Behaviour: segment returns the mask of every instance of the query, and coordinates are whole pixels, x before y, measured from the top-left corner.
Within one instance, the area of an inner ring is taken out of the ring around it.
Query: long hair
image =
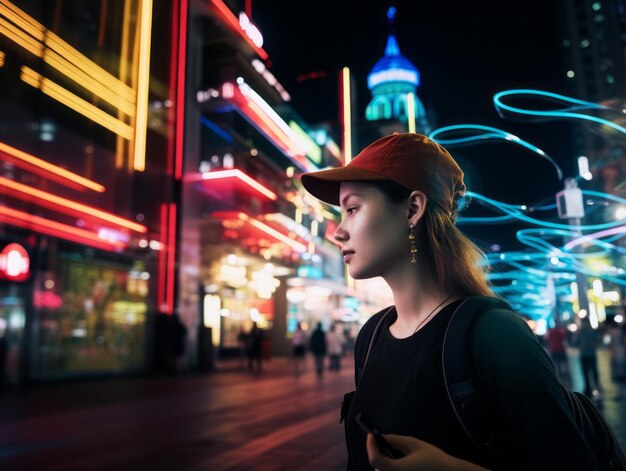
[[[462,199],[460,195],[455,199],[453,212],[449,215],[440,207],[429,200],[426,208],[422,233],[422,257],[426,257],[428,267],[433,274],[438,285],[448,292],[460,295],[477,295],[494,296],[486,278],[488,267],[484,262],[485,256],[483,252],[456,227],[455,222],[462,205]],[[392,181],[373,182],[387,197],[391,201],[396,204],[406,201],[412,191]]]

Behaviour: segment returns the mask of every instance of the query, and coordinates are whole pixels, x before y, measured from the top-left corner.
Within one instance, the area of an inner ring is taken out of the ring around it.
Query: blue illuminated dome
[[[420,79],[418,70],[408,59],[401,55],[399,47],[395,36],[391,34],[388,38],[385,50],[385,54],[374,66],[368,76],[368,87],[370,90],[383,84],[402,82],[418,88]]]

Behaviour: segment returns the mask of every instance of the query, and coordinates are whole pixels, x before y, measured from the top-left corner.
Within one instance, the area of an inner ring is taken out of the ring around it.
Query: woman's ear
[[[409,222],[415,226],[416,226],[423,216],[425,212],[427,204],[427,197],[423,192],[419,191],[413,191],[409,197],[409,210],[408,214]]]

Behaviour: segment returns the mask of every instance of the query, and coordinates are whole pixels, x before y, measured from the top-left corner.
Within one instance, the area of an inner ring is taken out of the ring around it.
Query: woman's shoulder
[[[370,317],[361,328],[359,331],[356,342],[359,343],[367,340],[368,342],[381,319],[389,309],[393,308],[395,306],[389,306],[379,311]]]

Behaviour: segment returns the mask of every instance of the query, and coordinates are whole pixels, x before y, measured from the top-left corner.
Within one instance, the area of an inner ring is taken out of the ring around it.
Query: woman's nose
[[[337,227],[334,233],[334,237],[337,241],[342,242],[348,240],[348,235],[346,231],[342,228],[343,220]]]

